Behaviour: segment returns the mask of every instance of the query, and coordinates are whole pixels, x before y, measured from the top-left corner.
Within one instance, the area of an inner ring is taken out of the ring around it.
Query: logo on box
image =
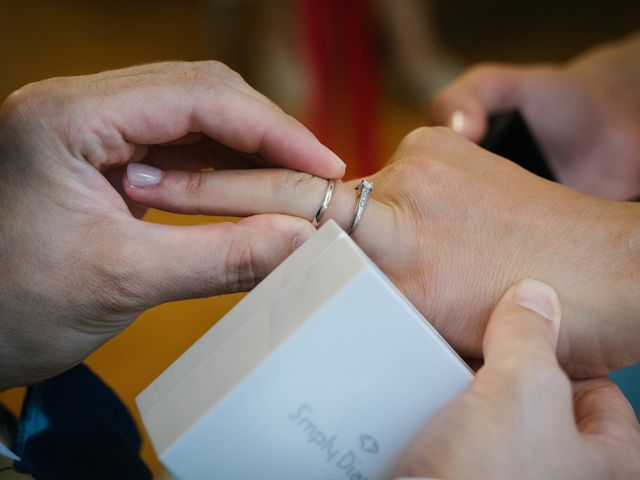
[[[354,448],[349,449],[339,446],[340,439],[337,434],[331,434],[322,429],[312,417],[314,410],[309,404],[301,403],[295,411],[286,416],[304,435],[308,444],[313,445],[322,453],[325,461],[334,466],[349,480],[368,480],[368,476],[362,471],[363,458],[361,458]],[[368,434],[362,434],[359,438],[359,450],[368,455],[375,455],[379,453],[379,444],[376,438]]]

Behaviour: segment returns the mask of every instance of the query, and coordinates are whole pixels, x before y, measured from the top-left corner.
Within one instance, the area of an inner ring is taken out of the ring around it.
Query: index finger
[[[80,95],[76,85],[70,84],[64,99],[72,100],[71,108],[65,103],[63,112],[74,127],[67,133],[69,142],[77,153],[97,168],[102,169],[127,163],[136,145],[150,145],[170,142],[192,133],[201,133],[227,146],[242,152],[259,155],[271,164],[302,171],[326,178],[340,178],[344,173],[344,163],[299,122],[276,107],[194,67],[193,71],[176,71],[110,78],[88,79]],[[69,125],[67,121],[58,124]]]
[[[616,435],[617,433],[639,429],[638,421],[632,406],[621,390],[613,381],[606,377],[592,379],[573,381],[574,395],[574,410],[577,424],[580,431],[586,434]]]

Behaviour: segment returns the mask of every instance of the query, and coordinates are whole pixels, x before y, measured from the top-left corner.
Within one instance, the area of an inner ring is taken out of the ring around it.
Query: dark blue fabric
[[[16,469],[28,473],[41,480],[91,480],[114,479],[133,480],[152,479],[151,473],[139,456],[142,439],[130,414],[114,392],[86,366],[80,365],[60,375],[29,388],[24,401],[16,435],[11,448],[22,459],[14,464]]]

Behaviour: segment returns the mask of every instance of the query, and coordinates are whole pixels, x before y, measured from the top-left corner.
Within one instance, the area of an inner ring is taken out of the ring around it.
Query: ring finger
[[[242,217],[267,213],[286,214],[312,220],[324,198],[329,181],[304,173],[283,169],[228,170],[208,172],[189,172],[177,170],[164,171],[150,167],[135,164],[129,167],[123,182],[124,191],[131,199],[148,206],[177,213],[234,216]],[[354,239],[373,257],[381,254],[394,230],[389,224],[394,221],[392,208],[372,197],[369,201],[362,221],[354,233]],[[355,187],[359,181],[337,182],[330,204],[320,223],[333,218],[343,229],[347,229],[354,215],[356,199]]]

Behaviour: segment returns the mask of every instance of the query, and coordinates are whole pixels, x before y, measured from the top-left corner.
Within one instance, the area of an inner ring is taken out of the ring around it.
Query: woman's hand
[[[2,207],[0,249],[0,388],[35,381],[58,373],[77,363],[127,325],[146,308],[171,300],[205,296],[250,289],[313,231],[311,224],[300,219],[275,215],[255,216],[235,224],[225,223],[188,227],[154,225],[134,219],[122,198],[106,178],[114,179],[120,188],[120,172],[125,164],[143,159],[154,166],[190,169],[256,166],[256,162],[292,168],[327,178],[340,178],[345,165],[302,126],[245,83],[237,74],[218,62],[181,63],[177,62],[142,66],[83,77],[52,79],[26,86],[9,97],[0,110],[0,203]],[[131,210],[141,214],[140,207],[130,203]]]
[[[437,124],[448,125],[478,144],[486,133],[488,115],[518,108],[525,117],[558,179],[563,183],[585,193],[611,199],[631,199],[640,195],[640,61],[640,34],[625,41],[591,50],[564,66],[537,65],[533,66],[481,65],[472,68],[436,95],[429,108],[430,119]]]
[[[468,390],[445,407],[429,421],[408,451],[397,472],[397,477],[492,480],[513,479],[637,479],[640,475],[640,426],[630,405],[618,387],[606,378],[575,382],[573,387],[557,363],[555,353],[560,317],[558,298],[549,286],[533,280],[526,280],[509,289],[497,305],[490,319],[484,339],[485,362]]]
[[[565,321],[560,335],[559,354],[562,363],[574,377],[592,377],[640,361],[640,324],[637,320],[640,307],[640,205],[593,198],[532,175],[511,162],[487,152],[447,128],[420,128],[406,137],[387,166],[371,178],[375,188],[354,239],[457,350],[467,357],[481,357],[482,336],[490,313],[506,287],[529,276],[548,282],[557,290],[565,308]],[[137,202],[171,211],[243,216],[270,212],[285,213],[311,219],[319,207],[328,182],[306,174],[284,170],[254,170],[203,172],[155,171],[155,185],[132,187],[135,179],[123,178],[125,193]],[[323,220],[333,218],[345,229],[354,214],[355,182],[339,183]]]

